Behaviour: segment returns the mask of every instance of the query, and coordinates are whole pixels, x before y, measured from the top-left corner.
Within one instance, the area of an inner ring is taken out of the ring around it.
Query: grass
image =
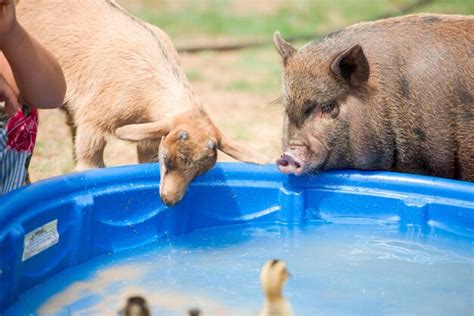
[[[186,75],[188,79],[192,82],[194,81],[198,81],[202,80],[202,76],[201,72],[197,69],[187,69],[186,71]]]
[[[238,80],[234,80],[224,86],[227,90],[247,91],[253,91],[256,89],[255,84],[243,79],[236,79]]]
[[[234,67],[240,70],[240,75],[229,82],[221,85],[221,86],[227,90],[244,91],[255,93],[271,93],[278,90],[280,86],[281,72],[282,67],[279,56],[273,48],[264,47],[262,48],[256,48],[246,49],[240,52],[234,64]]]
[[[284,34],[288,36],[304,33],[311,33],[323,26],[328,28],[332,24],[342,21],[346,22],[351,20],[370,18],[380,11],[380,1],[370,0],[359,1],[355,0],[345,1],[333,1],[325,0],[317,1],[285,2],[279,5],[272,4],[267,1],[269,6],[278,6],[270,12],[261,12],[250,10],[243,12],[234,12],[229,5],[229,1],[204,1],[205,5],[198,5],[196,1],[183,1],[181,9],[169,12],[164,12],[152,6],[135,13],[151,23],[159,25],[173,38],[187,38],[198,35],[211,36],[223,35],[227,37],[261,37],[270,36],[275,30],[279,30]],[[388,11],[401,1],[387,1],[384,5],[384,11]],[[336,12],[339,14],[326,14],[329,12]]]
[[[180,5],[171,10],[166,10],[165,1],[144,1],[144,6],[138,9],[133,9],[134,13],[151,23],[158,25],[170,35],[175,40],[189,39],[195,37],[268,38],[277,30],[286,36],[292,36],[306,34],[317,34],[326,33],[352,23],[372,19],[384,15],[397,12],[401,7],[414,3],[416,0],[347,0],[341,1],[327,0],[311,1],[307,0],[297,1],[273,1],[267,0],[253,1],[257,4],[254,8],[251,1],[241,0],[242,5],[247,9],[236,9],[238,1],[224,0],[209,0],[205,1],[193,0],[177,1]],[[474,1],[468,0],[441,0],[417,10],[421,11],[474,14]]]
[[[415,10],[415,12],[437,12],[451,14],[463,14],[474,15],[474,1],[468,0],[445,0],[443,1],[435,1],[431,4],[423,7],[419,9]]]

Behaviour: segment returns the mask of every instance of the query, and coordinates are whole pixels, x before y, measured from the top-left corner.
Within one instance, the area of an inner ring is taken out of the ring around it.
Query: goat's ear
[[[225,153],[234,158],[240,161],[258,164],[264,164],[269,162],[269,158],[265,155],[259,153],[250,149],[249,149],[233,140],[230,139],[224,135],[219,131],[218,144],[218,148]]]
[[[296,49],[289,43],[283,39],[278,31],[276,33],[275,31],[273,38],[275,47],[281,56],[283,61],[283,63],[285,66],[288,60],[296,51]]]
[[[115,130],[115,135],[119,138],[123,140],[134,141],[140,141],[159,138],[165,136],[169,133],[170,129],[170,124],[167,122],[150,122],[152,123],[131,124],[120,127]]]
[[[370,74],[370,69],[368,61],[365,55],[361,46],[357,44],[346,50],[340,53],[333,61],[330,67],[333,74],[346,81],[353,87],[359,87],[363,85],[368,81]]]

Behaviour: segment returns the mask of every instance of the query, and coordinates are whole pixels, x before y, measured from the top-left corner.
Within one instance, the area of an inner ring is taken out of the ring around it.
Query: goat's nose
[[[182,198],[182,194],[170,192],[163,190],[160,192],[160,195],[162,202],[168,206],[173,206],[177,204]]]
[[[290,152],[286,152],[281,155],[281,156],[276,162],[279,171],[285,174],[293,174],[298,176],[304,173],[304,162],[299,159],[293,154]]]

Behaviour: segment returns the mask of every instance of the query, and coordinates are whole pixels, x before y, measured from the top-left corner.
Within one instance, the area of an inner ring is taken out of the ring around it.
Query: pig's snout
[[[281,156],[276,162],[279,171],[285,174],[293,174],[297,176],[303,174],[304,170],[304,162],[296,157],[295,155],[290,152],[286,152],[281,155]]]

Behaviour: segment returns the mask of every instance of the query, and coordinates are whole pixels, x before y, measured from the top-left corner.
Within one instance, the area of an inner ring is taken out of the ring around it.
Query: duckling
[[[192,310],[191,308],[188,312],[188,316],[201,316],[204,314],[202,314],[200,309],[194,308]]]
[[[143,297],[139,296],[133,296],[128,298],[125,308],[120,312],[120,315],[127,316],[149,316],[151,315],[146,301]]]
[[[282,294],[282,289],[287,280],[290,275],[286,268],[286,264],[284,261],[274,259],[266,262],[261,270],[260,277],[261,284],[265,297],[263,307],[259,315],[260,316],[292,316],[293,314],[291,306]]]

